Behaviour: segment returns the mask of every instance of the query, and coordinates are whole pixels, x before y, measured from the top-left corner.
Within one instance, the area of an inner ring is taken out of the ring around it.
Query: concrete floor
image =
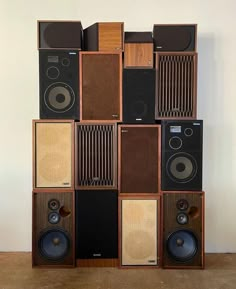
[[[236,289],[236,254],[208,254],[206,257],[206,270],[164,270],[160,269],[138,270],[122,270],[115,268],[85,268],[63,269],[31,269],[31,253],[0,253],[0,289],[81,289],[173,289]]]

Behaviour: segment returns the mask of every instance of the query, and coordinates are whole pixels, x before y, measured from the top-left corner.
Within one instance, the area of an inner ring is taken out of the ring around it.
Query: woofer
[[[169,255],[175,260],[181,262],[186,262],[193,258],[196,254],[198,250],[198,242],[196,237],[191,231],[187,230],[177,230],[170,235],[167,240],[167,250]]]
[[[167,172],[169,176],[174,182],[181,183],[185,183],[191,181],[195,176],[197,172],[197,163],[195,159],[189,154],[185,153],[177,153],[173,155],[172,155],[167,162]]]
[[[59,229],[52,229],[44,232],[39,239],[39,243],[38,245],[39,251],[43,258],[44,258],[51,261],[60,261],[65,258],[68,254],[70,250],[70,240],[66,232],[66,231]]]
[[[65,83],[61,82],[57,82],[50,85],[46,90],[44,96],[44,101],[46,106],[51,110],[58,113],[62,113],[67,111],[71,109],[74,104],[75,100],[75,94],[73,90],[70,86]]]

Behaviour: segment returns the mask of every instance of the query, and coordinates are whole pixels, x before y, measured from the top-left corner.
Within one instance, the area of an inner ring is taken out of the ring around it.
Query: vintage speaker
[[[79,119],[79,52],[75,50],[40,50],[39,54],[40,100],[40,118],[44,119],[47,118],[55,118]]]
[[[63,188],[63,190],[70,190],[74,188],[74,122],[71,120],[34,120],[33,123],[33,186],[34,190],[40,190],[44,191],[47,187],[47,191],[57,188]]]
[[[113,123],[103,123],[105,124],[97,123],[86,124],[82,123],[76,123],[76,127],[75,132],[76,132],[75,143],[75,185],[76,189],[117,189],[117,125]]]
[[[125,32],[124,57],[124,67],[126,68],[130,67],[134,67],[153,68],[153,42],[152,33],[150,32]]]
[[[172,119],[196,119],[197,101],[197,53],[193,52],[161,52],[156,54],[156,68],[157,72],[156,77],[156,104],[155,111],[156,119],[166,119],[164,118]]]
[[[197,37],[197,25],[195,24],[170,25],[160,24],[155,24],[153,28],[154,48],[154,50],[159,51],[196,51]]]
[[[155,69],[124,69],[123,72],[123,123],[155,123]]]
[[[90,190],[85,191],[76,191],[76,257],[78,266],[99,266],[103,267],[110,266],[112,267],[117,265],[118,253],[118,195],[117,191],[98,191]]]
[[[202,156],[203,134],[203,120],[187,121],[167,120],[162,122],[162,184],[161,186],[163,191],[174,190],[183,190],[202,191]]]
[[[189,268],[191,269],[204,267],[204,192],[179,192],[163,192],[162,199],[163,245],[163,268]]]
[[[33,192],[33,217],[32,240],[32,266],[44,266],[67,267],[75,266],[75,227],[74,204],[74,191],[66,192],[43,192]]]
[[[124,268],[127,267],[155,267],[160,265],[159,254],[160,256],[160,210],[159,208],[160,204],[159,197],[132,196],[127,196],[125,197],[119,197],[119,233],[120,231],[119,240],[119,256],[120,266]]]
[[[119,125],[118,130],[118,176],[119,180],[118,183],[119,193],[147,193],[145,194],[159,193],[160,189],[160,160],[161,136],[160,125]]]
[[[84,29],[84,48],[85,50],[94,51],[122,51],[123,49],[123,41],[124,27],[124,23],[122,22],[100,22],[92,25]]]
[[[122,121],[122,52],[80,52],[80,76],[81,98],[80,108],[81,114],[81,120],[86,121],[112,121],[117,122]]]
[[[80,21],[59,21],[40,20],[38,23],[38,49],[44,48],[48,48],[47,49],[51,48],[64,49],[82,49],[83,45],[82,44],[82,37],[83,29]]]

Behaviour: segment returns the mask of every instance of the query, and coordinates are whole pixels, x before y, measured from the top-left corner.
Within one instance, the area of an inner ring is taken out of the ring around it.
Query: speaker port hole
[[[200,213],[199,214],[199,209],[197,207],[193,206],[192,205],[189,209],[188,214],[190,218],[195,219],[199,217]]]
[[[62,206],[59,211],[60,216],[64,218],[70,215],[71,214],[71,210],[65,206]]]

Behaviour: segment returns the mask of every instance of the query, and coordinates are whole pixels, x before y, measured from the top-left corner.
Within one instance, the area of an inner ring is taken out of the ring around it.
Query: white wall
[[[125,21],[125,31],[152,31],[153,23],[198,23],[198,50],[199,54],[198,85],[198,118],[204,119],[204,188],[206,192],[206,251],[211,252],[236,252],[235,206],[236,194],[236,120],[234,120],[236,113],[236,58],[235,54],[236,40],[235,28],[236,24],[236,0],[168,0],[135,0],[131,1],[123,0],[118,1],[108,0],[93,1],[69,0],[0,0],[0,140],[0,251],[31,251],[31,196],[32,180],[31,149],[32,145],[31,120],[38,117],[38,61],[36,20],[41,19],[66,19],[81,20],[84,27],[99,21]]]

